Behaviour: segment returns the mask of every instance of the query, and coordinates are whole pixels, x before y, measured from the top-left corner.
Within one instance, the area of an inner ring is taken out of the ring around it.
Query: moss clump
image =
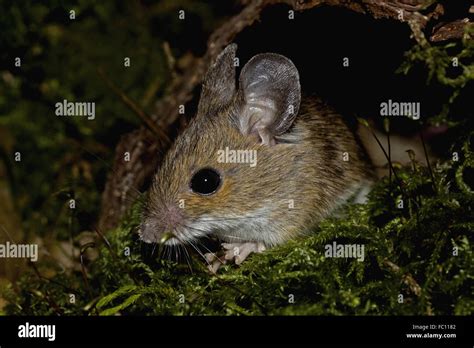
[[[469,167],[472,146],[465,139],[460,161],[436,165],[431,176],[425,168],[417,166],[397,170],[397,179],[390,183],[388,178],[381,180],[370,194],[368,203],[364,205],[350,204],[344,208],[345,216],[324,220],[310,236],[303,237],[249,258],[241,267],[230,265],[223,266],[216,277],[209,274],[201,257],[190,250],[192,271],[187,263],[180,263],[149,256],[141,242],[137,240],[136,229],[140,219],[141,203],[137,203],[121,226],[107,235],[108,241],[101,246],[99,258],[88,265],[87,284],[83,278],[86,273],[77,272],[34,283],[26,276],[19,285],[19,291],[7,294],[11,304],[6,308],[9,314],[86,314],[229,315],[393,315],[435,314],[473,315],[474,311],[474,260],[472,250],[474,225],[473,221],[474,193],[457,173]],[[362,263],[354,259],[324,257],[325,245],[334,242],[350,244],[357,243],[365,246],[365,259]],[[76,303],[70,303],[69,293],[76,294]]]

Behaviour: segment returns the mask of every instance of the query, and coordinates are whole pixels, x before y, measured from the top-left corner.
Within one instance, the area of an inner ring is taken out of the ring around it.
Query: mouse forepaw
[[[245,243],[223,243],[222,245],[225,250],[225,260],[234,260],[235,264],[239,265],[252,253],[261,253],[266,249],[264,244],[261,242],[247,242]]]
[[[210,252],[203,255],[208,265],[208,267],[207,267],[210,272],[215,274],[221,266],[227,263],[227,261],[224,257],[220,257],[215,254],[215,253]]]
[[[208,264],[208,269],[213,273],[217,273],[218,269],[223,265],[228,263],[230,261],[234,261],[236,265],[240,265],[251,253],[260,253],[266,250],[264,243],[260,242],[248,242],[244,243],[221,243],[224,250],[224,254],[219,256],[214,253],[205,253],[205,259]]]

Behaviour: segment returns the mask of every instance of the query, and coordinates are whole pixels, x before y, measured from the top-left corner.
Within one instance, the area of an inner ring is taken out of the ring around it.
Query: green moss
[[[80,272],[58,276],[51,281],[33,282],[25,277],[20,285],[20,293],[10,295],[11,304],[6,310],[12,314],[52,314],[56,310],[46,298],[53,299],[61,312],[69,314],[111,314],[235,315],[384,315],[441,314],[472,315],[474,311],[474,261],[472,252],[474,195],[460,183],[456,173],[465,163],[461,161],[440,164],[434,168],[435,186],[424,168],[396,170],[404,190],[403,195],[397,183],[390,184],[387,178],[378,183],[369,196],[369,201],[366,205],[350,204],[344,208],[344,217],[326,219],[311,234],[249,258],[242,266],[224,265],[216,276],[208,273],[203,259],[191,251],[191,270],[188,264],[147,257],[136,235],[136,228],[140,220],[142,200],[138,201],[121,226],[107,235],[109,246],[104,242],[98,259],[88,266],[88,289]],[[366,260],[328,258],[324,257],[325,245],[332,242],[364,244]],[[67,287],[76,295],[76,304],[69,303]],[[396,208],[399,197],[404,197],[404,209]],[[469,151],[467,138],[462,149]],[[470,153],[463,153],[462,158],[469,158]],[[399,303],[399,295],[403,295],[403,303]],[[125,254],[130,247],[130,256]]]
[[[424,39],[422,45],[415,45],[405,53],[405,60],[396,72],[406,74],[421,64],[427,72],[428,76],[427,83],[432,84],[437,84],[451,90],[450,96],[447,102],[443,106],[441,112],[436,116],[429,119],[431,124],[447,124],[451,126],[459,125],[459,123],[464,124],[460,115],[453,115],[450,111],[452,107],[464,88],[474,80],[474,26],[472,23],[465,26],[465,31],[461,41],[437,45],[431,45]]]

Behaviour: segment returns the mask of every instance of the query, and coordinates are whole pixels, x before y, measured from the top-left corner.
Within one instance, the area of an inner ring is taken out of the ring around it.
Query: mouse
[[[366,191],[375,180],[374,169],[358,136],[335,110],[315,96],[306,96],[302,94],[298,69],[288,57],[274,53],[263,53],[255,55],[243,66],[237,80],[235,62],[237,44],[230,44],[221,52],[210,66],[204,77],[196,114],[175,141],[155,173],[148,194],[139,231],[140,239],[147,243],[157,243],[169,246],[195,246],[200,238],[212,236],[222,243],[222,256],[211,252],[203,255],[211,271],[216,272],[220,265],[230,262],[240,265],[251,253],[259,253],[310,232],[315,226],[349,198]]]

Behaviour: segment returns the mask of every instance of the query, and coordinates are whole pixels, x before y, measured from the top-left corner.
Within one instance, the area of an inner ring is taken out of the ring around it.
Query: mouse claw
[[[208,265],[208,268],[211,273],[216,274],[218,270],[225,262],[223,262],[219,260],[215,260],[215,261]]]
[[[225,254],[224,256],[225,260],[233,260],[238,266],[252,253],[260,253],[266,250],[265,245],[261,242],[247,242],[245,243],[223,243],[222,245],[225,250]]]
[[[205,259],[208,264],[208,269],[211,273],[216,274],[218,270],[222,265],[227,263],[227,260],[219,257],[214,253],[211,252],[209,253],[204,254]]]
[[[204,256],[205,260],[209,263],[214,262],[217,258],[216,254],[214,253],[208,252],[210,253],[205,253]]]

